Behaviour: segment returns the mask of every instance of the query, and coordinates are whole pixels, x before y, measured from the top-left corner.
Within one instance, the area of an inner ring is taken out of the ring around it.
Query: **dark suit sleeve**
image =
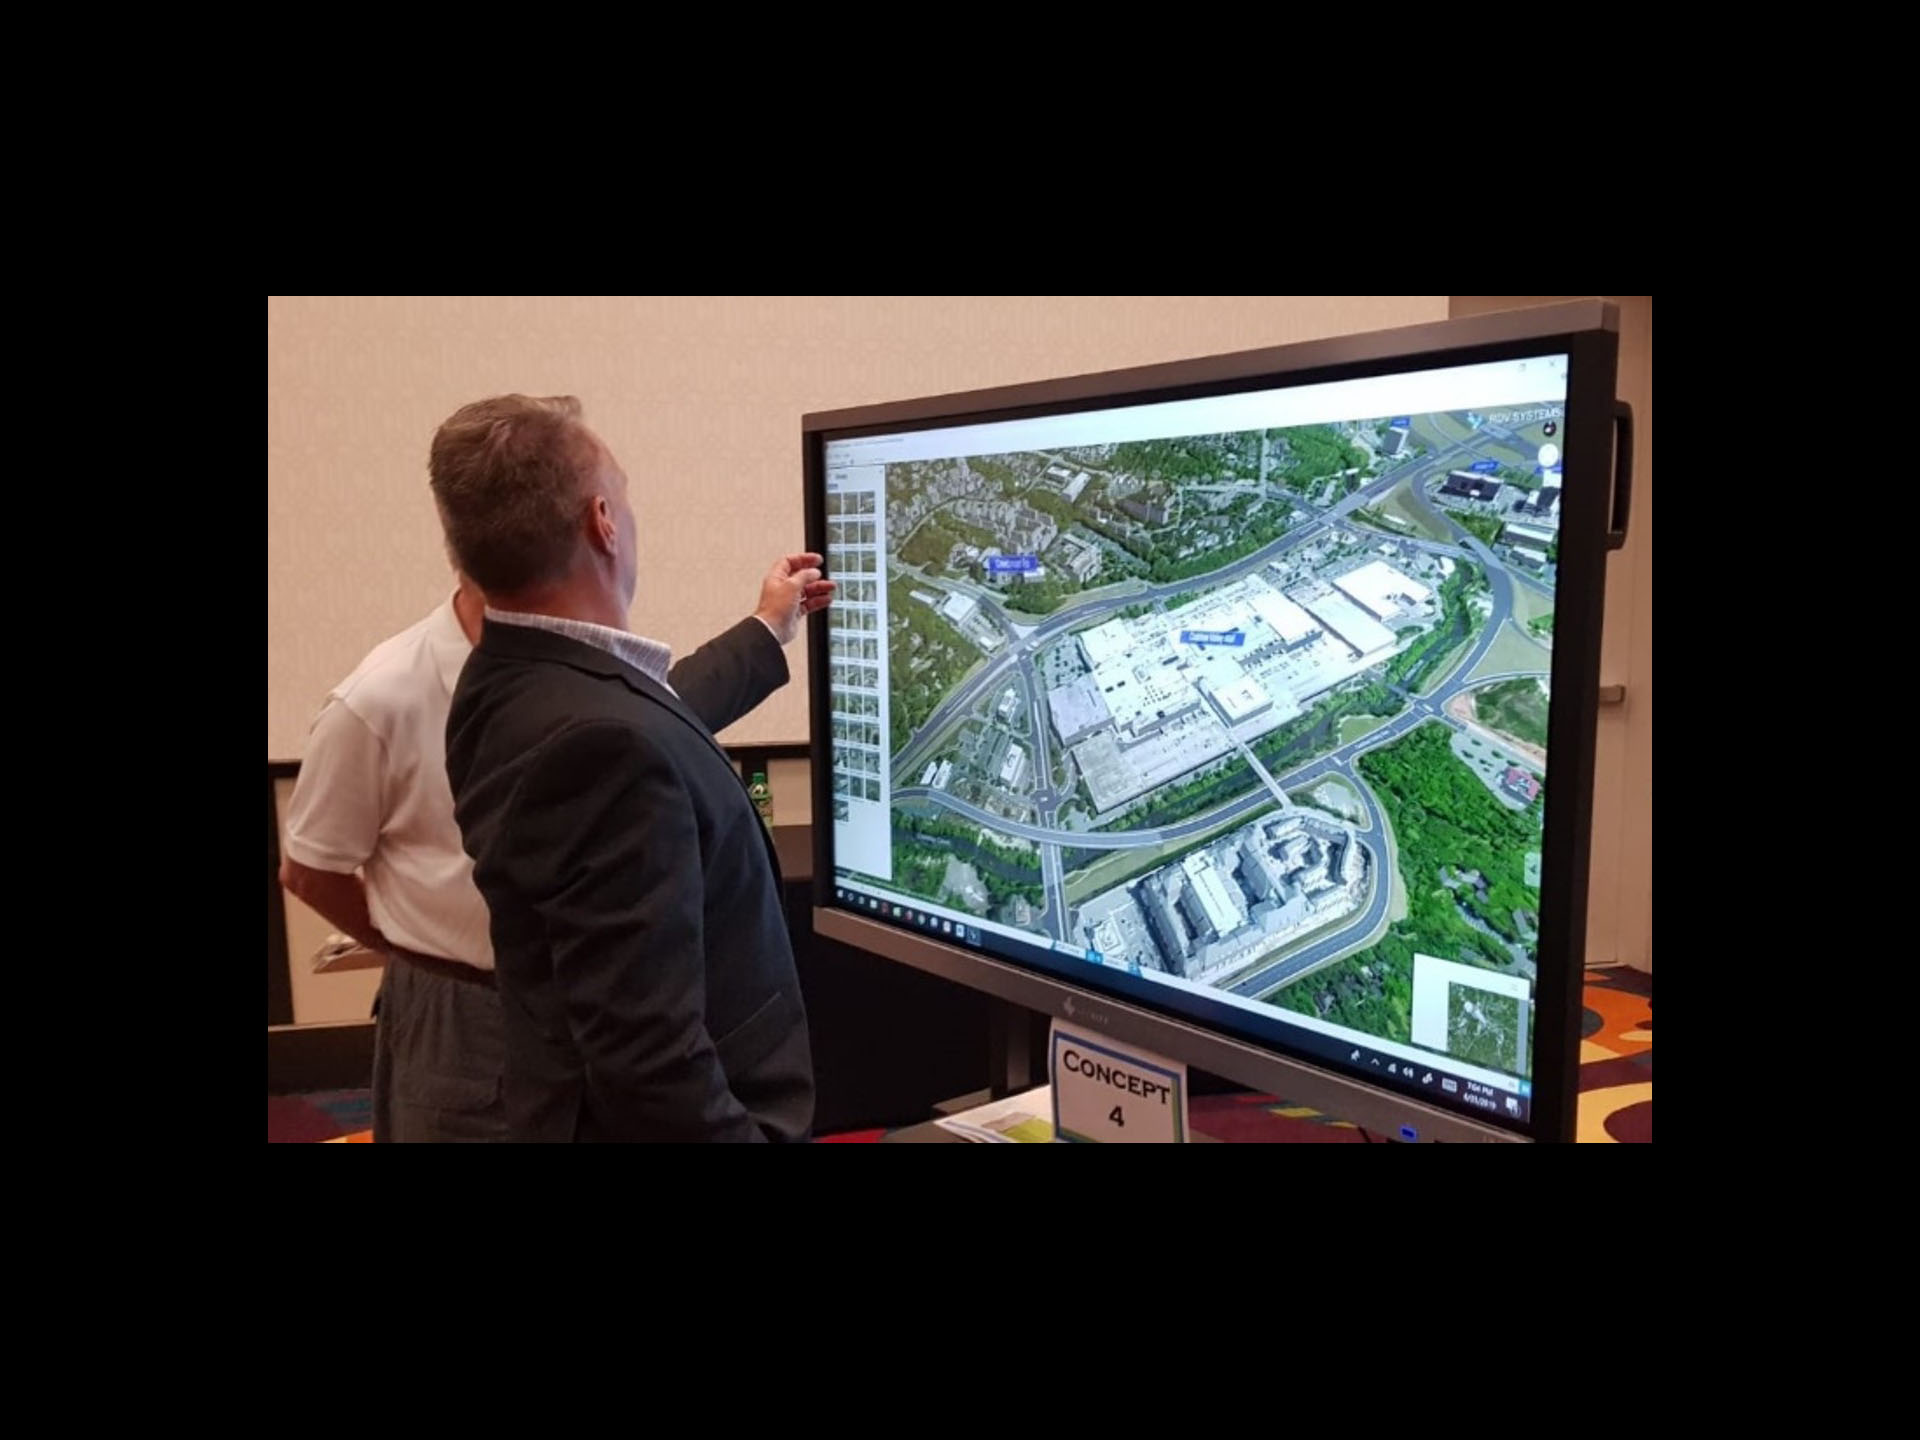
[[[718,732],[750,712],[774,691],[787,683],[790,675],[785,653],[766,625],[751,616],[692,652],[673,666],[668,679],[676,693],[712,732]]]
[[[632,724],[606,722],[579,725],[544,743],[521,788],[510,821],[519,880],[547,930],[554,969],[595,1108],[615,1138],[760,1142],[766,1138],[731,1091],[705,1024],[704,881],[694,805],[677,773]]]

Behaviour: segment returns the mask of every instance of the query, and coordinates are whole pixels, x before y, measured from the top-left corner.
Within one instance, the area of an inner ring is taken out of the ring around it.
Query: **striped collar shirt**
[[[570,638],[609,653],[674,694],[668,678],[672,657],[671,648],[660,642],[625,631],[593,623],[550,615],[506,612],[487,607],[485,614],[489,622],[543,630]]]

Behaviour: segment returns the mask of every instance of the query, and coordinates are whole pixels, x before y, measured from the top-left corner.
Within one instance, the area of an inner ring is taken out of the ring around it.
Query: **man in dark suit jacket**
[[[578,401],[510,396],[466,406],[440,428],[431,451],[432,484],[452,552],[489,597],[483,633],[454,690],[446,757],[458,823],[487,907],[507,1025],[506,1108],[516,1140],[786,1141],[808,1137],[814,1100],[807,1029],[777,887],[772,841],[707,723],[742,714],[788,677],[781,645],[833,592],[811,554],[788,558],[789,599],[778,613],[754,616],[699,653],[703,663],[675,671],[689,693],[674,692],[666,647],[625,630],[637,579],[636,528],[623,472],[581,420]]]

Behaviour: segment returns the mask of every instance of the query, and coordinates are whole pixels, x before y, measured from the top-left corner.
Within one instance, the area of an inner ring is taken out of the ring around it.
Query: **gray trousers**
[[[395,957],[387,966],[374,1009],[376,1021],[373,1084],[373,1138],[375,1143],[504,1142],[507,1137],[501,1093],[504,1044],[502,1004],[495,990],[436,975]]]

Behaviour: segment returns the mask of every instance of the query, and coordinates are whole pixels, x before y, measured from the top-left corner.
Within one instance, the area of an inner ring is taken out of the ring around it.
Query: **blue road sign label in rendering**
[[[1391,428],[1397,428],[1405,430],[1411,428],[1411,418],[1407,416],[1398,416],[1392,418],[1390,424]]]
[[[1471,467],[1473,471],[1483,474],[1492,474],[1497,472],[1499,468],[1499,461],[1492,459],[1481,459],[1473,462]]]
[[[1209,630],[1183,630],[1180,636],[1182,643],[1198,646],[1210,646],[1238,647],[1244,645],[1245,633],[1236,629],[1227,631]]]
[[[986,557],[989,571],[996,573],[1029,573],[1038,568],[1038,557],[1033,555],[998,555]]]

